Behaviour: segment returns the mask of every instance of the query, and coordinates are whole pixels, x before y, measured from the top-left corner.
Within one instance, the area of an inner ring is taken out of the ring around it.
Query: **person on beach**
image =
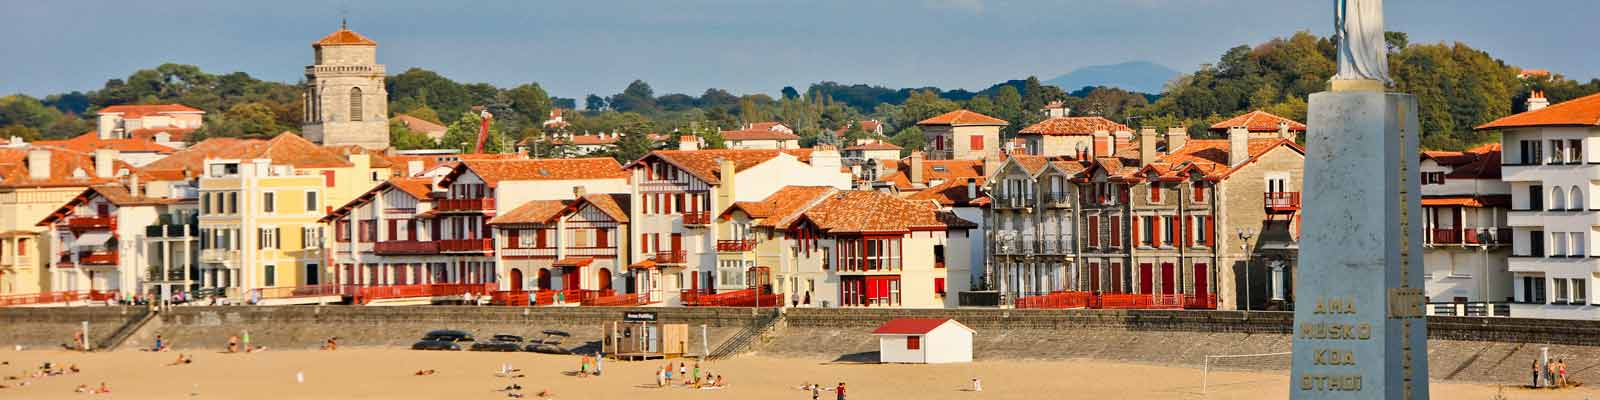
[[[105,382],[101,382],[99,386],[93,393],[96,394],[110,394],[111,390]]]
[[[252,352],[253,350],[250,343],[251,342],[250,337],[248,330],[244,330],[242,337],[242,344],[245,352],[248,353]]]
[[[235,335],[228,338],[227,351],[229,353],[237,353],[238,349],[239,337]]]
[[[844,382],[839,382],[837,386],[833,389],[836,393],[837,400],[846,400],[846,387]]]
[[[694,365],[692,379],[694,383],[698,385],[701,381],[701,368],[698,362]]]
[[[323,350],[332,351],[337,350],[338,344],[337,342],[338,338],[336,337],[331,337],[327,340],[323,346]]]
[[[678,369],[678,375],[687,379],[688,375],[687,374],[686,364],[685,363],[680,361],[680,363]]]
[[[982,392],[982,383],[980,378],[972,378],[973,392]]]
[[[580,369],[578,376],[581,377],[587,377],[588,373],[589,357],[584,355],[581,359]]]
[[[1567,386],[1568,383],[1566,373],[1566,365],[1563,359],[1558,359],[1557,364],[1557,387],[1563,388]]]
[[[673,369],[669,361],[665,368],[665,376],[668,387],[671,383],[673,378]]]
[[[1540,371],[1538,359],[1536,357],[1532,364],[1532,382],[1530,386],[1535,388],[1539,387],[1539,379],[1541,371]]]

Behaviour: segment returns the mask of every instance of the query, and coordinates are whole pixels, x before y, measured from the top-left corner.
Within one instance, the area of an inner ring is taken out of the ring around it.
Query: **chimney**
[[[102,114],[98,116],[97,123],[97,135],[101,140],[114,139],[113,135],[116,123],[116,115]]]
[[[721,192],[722,201],[715,207],[720,207],[726,204],[731,204],[736,198],[735,176],[736,172],[735,164],[734,160],[718,158],[720,184],[719,189]]]
[[[1045,105],[1047,106],[1042,110],[1047,114],[1047,118],[1067,117],[1070,111],[1070,108],[1066,107],[1064,103],[1060,101],[1053,101]]]
[[[572,189],[574,197],[574,199],[581,199],[587,194],[585,186],[581,185],[574,185]]]
[[[1111,152],[1113,154],[1119,151],[1130,148],[1133,137],[1133,132],[1129,131],[1118,131],[1113,133],[1115,140],[1115,145]]]
[[[1283,139],[1291,141],[1296,141],[1296,134],[1290,130],[1289,125],[1287,122],[1280,121],[1278,125],[1278,136]]]
[[[132,197],[139,197],[141,190],[139,176],[135,173],[130,173],[128,177],[128,189]]]
[[[1187,130],[1183,127],[1169,127],[1166,134],[1166,140],[1167,144],[1166,149],[1167,153],[1172,153],[1183,147],[1187,141]]]
[[[27,156],[27,161],[30,179],[39,180],[49,179],[52,173],[51,168],[51,151],[46,149],[33,149],[28,151]]]
[[[1542,91],[1533,91],[1527,101],[1527,111],[1536,111],[1547,107],[1550,103]]]
[[[1139,134],[1139,143],[1138,148],[1141,166],[1150,165],[1156,160],[1158,153],[1156,147],[1157,137],[1157,132],[1155,128],[1142,128]]]
[[[924,154],[920,151],[913,151],[909,157],[910,159],[907,174],[912,184],[923,183],[924,173],[923,168]]]
[[[1097,130],[1092,135],[1092,141],[1089,154],[1090,159],[1109,156],[1112,152],[1111,149],[1112,143],[1110,133],[1104,130]]]
[[[698,137],[693,135],[682,135],[679,139],[678,150],[685,151],[693,151],[699,149]]]
[[[96,177],[103,178],[110,178],[114,176],[114,161],[120,153],[116,150],[112,149],[96,149],[92,154]]]
[[[966,190],[967,194],[967,198],[969,201],[978,197],[977,194],[977,189],[976,178],[967,178]]]
[[[1243,127],[1230,127],[1228,131],[1229,150],[1228,159],[1228,163],[1230,167],[1237,166],[1249,158],[1248,149],[1249,133],[1247,128]]]

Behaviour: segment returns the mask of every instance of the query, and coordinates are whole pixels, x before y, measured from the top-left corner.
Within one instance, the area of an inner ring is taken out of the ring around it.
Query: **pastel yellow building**
[[[126,163],[117,160],[117,152],[109,150],[88,154],[50,146],[31,145],[18,148],[0,148],[0,295],[29,294],[54,290],[45,271],[46,264],[54,260],[57,249],[51,249],[43,235],[47,229],[35,224],[92,185],[108,183],[135,170]]]

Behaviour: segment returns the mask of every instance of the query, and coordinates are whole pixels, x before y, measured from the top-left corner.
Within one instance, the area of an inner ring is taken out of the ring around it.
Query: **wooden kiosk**
[[[645,360],[684,357],[689,347],[688,326],[684,324],[662,324],[658,322],[656,312],[630,311],[625,313],[623,321],[615,321],[604,325],[605,336],[602,345],[602,351],[618,360]]]

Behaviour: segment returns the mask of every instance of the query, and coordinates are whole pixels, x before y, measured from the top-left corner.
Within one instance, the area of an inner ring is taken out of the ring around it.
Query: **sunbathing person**
[[[419,370],[414,373],[414,375],[419,376],[423,376],[432,375],[436,373],[436,371],[432,369],[429,369],[425,370]]]

